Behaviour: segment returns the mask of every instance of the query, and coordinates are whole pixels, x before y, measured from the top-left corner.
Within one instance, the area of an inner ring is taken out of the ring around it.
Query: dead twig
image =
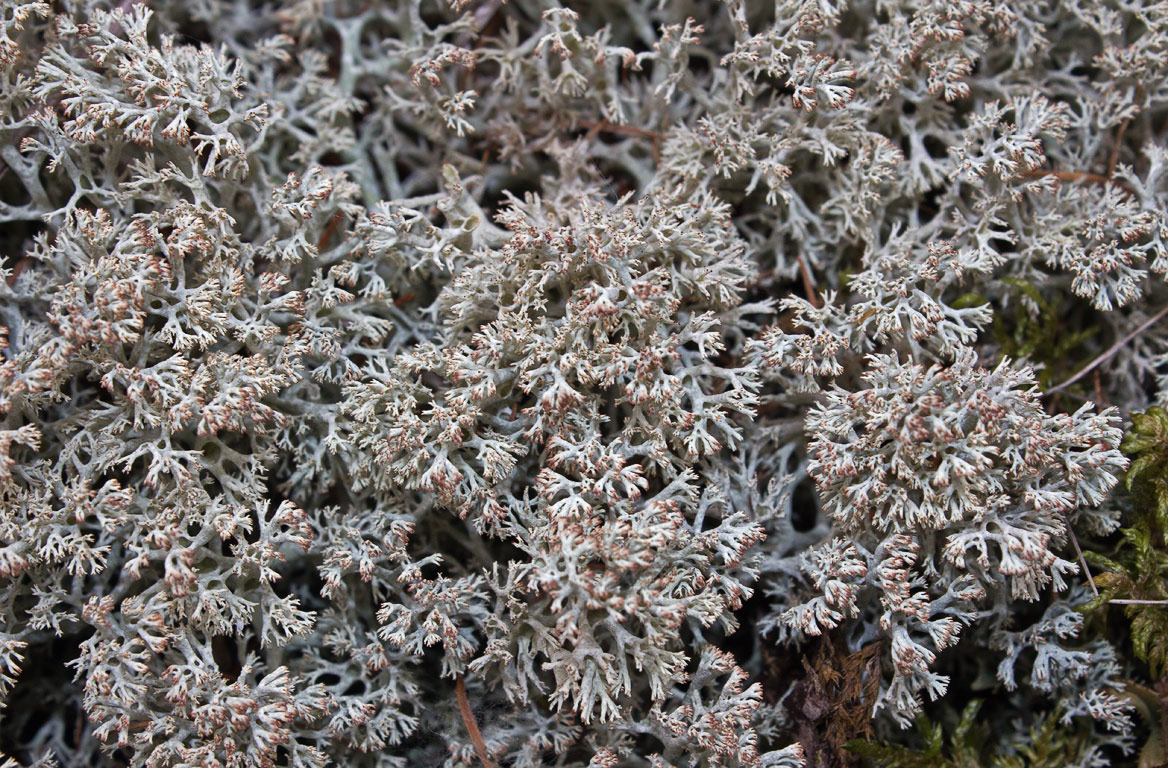
[[[343,213],[338,211],[329,222],[324,229],[318,241],[317,248],[319,252],[324,249],[329,240],[336,231],[344,217]]]
[[[465,685],[463,676],[459,675],[456,679],[456,692],[459,709],[465,726],[472,741],[479,759],[484,768],[495,768],[495,764],[490,758],[473,713],[470,704]]]
[[[659,140],[664,137],[658,132],[633,126],[624,125],[613,123],[605,119],[598,122],[586,121],[581,121],[580,126],[590,129],[590,135],[594,136],[596,132],[602,132]]]
[[[816,310],[821,307],[822,303],[817,294],[815,281],[806,262],[800,253],[796,256],[804,288],[808,300]]]
[[[760,271],[757,275],[755,279],[743,286],[744,289],[751,289],[756,287],[766,280],[773,276],[774,272],[773,268],[768,268],[768,269]]]
[[[1107,176],[1087,172],[1075,171],[1035,170],[1021,171],[1020,175],[1030,178],[1052,177],[1061,181],[1072,182],[1084,182],[1117,186],[1130,196],[1135,196],[1136,192],[1130,185],[1125,182],[1115,180]]]
[[[33,262],[30,256],[24,256],[15,263],[7,280],[7,285],[10,287],[14,286],[21,273]]]
[[[598,133],[602,132],[648,139],[652,140],[652,152],[655,165],[660,165],[660,143],[664,136],[659,132],[633,126],[629,126],[612,123],[605,118],[599,122],[581,121],[580,125],[589,129],[585,136],[585,141],[590,142]]]
[[[1129,342],[1168,314],[1168,307],[1165,307],[1126,336],[1118,341],[1073,376],[1056,386],[1047,390],[1044,394],[1052,394],[1067,388],[1089,373],[1102,363],[1109,359]]]
[[[1118,130],[1109,156],[1106,177],[1112,179],[1118,160],[1119,154],[1125,134],[1131,122],[1131,118],[1127,117],[1121,124]]]
[[[1094,596],[1099,597],[1099,592],[1097,587],[1075,534],[1071,525],[1070,520],[1063,511],[1063,517],[1069,536],[1077,555],[1079,562],[1088,581]]]

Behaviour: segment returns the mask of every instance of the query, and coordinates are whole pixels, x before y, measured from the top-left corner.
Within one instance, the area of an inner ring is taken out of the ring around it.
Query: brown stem
[[[471,708],[464,681],[463,676],[459,675],[456,679],[456,691],[459,709],[462,718],[480,761],[484,768],[495,768],[495,764],[490,758]]]
[[[1081,181],[1102,184],[1112,184],[1118,187],[1128,194],[1134,196],[1136,191],[1127,183],[1114,180],[1106,176],[1092,173],[1076,171],[1034,170],[1021,171],[1020,175],[1030,178],[1052,177],[1062,181],[1072,182]]]
[[[31,256],[24,256],[15,263],[7,280],[8,287],[14,286],[16,281],[25,268],[29,266],[32,262]]]
[[[755,279],[744,286],[744,289],[749,289],[757,287],[761,283],[772,276],[774,271],[773,269],[767,269],[759,272]]]
[[[1025,170],[1020,172],[1020,175],[1031,178],[1037,178],[1050,176],[1063,181],[1088,181],[1088,182],[1105,184],[1111,181],[1107,176],[1087,172],[1073,171],[1040,170]]]
[[[85,725],[87,718],[84,709],[79,708],[77,715],[75,726],[74,742],[78,755],[81,751],[81,747],[85,732]]]
[[[601,130],[604,130],[607,124],[607,120],[601,120],[600,122],[592,123],[584,123],[585,127],[589,128],[588,132],[585,134],[584,141],[587,144],[594,140]]]
[[[1048,395],[1069,387],[1115,354],[1129,342],[1168,314],[1168,307],[1165,307],[1126,336],[1114,344],[1077,373],[1062,383],[1046,391]]]
[[[1073,544],[1075,550],[1080,564],[1086,576],[1093,593],[1097,598],[1099,594],[1097,587],[1080,546],[1069,519],[1064,511],[1063,517],[1070,539]]]
[[[318,241],[317,247],[318,251],[324,250],[325,246],[337,229],[344,217],[343,213],[338,211],[326,226]]]
[[[650,139],[652,143],[652,151],[655,165],[660,165],[660,143],[663,137],[662,133],[642,128],[611,123],[606,118],[598,122],[581,121],[580,125],[589,129],[585,137],[585,142],[590,142],[599,132],[603,132]]]
[[[488,0],[476,8],[474,12],[474,22],[477,32],[465,32],[456,42],[457,47],[475,49],[481,46],[483,38],[494,33],[502,24],[503,18],[498,12],[505,0]]]
[[[1114,176],[1114,172],[1118,162],[1119,154],[1126,131],[1131,121],[1131,117],[1127,117],[1121,124],[1118,130],[1109,156],[1106,175],[1109,180]]]
[[[657,132],[633,126],[629,126],[612,123],[606,119],[598,122],[585,121],[581,121],[580,126],[590,129],[590,135],[595,135],[592,131],[611,133],[650,139],[658,140],[662,138],[661,134]]]
[[[803,258],[801,254],[797,254],[797,259],[802,279],[805,292],[809,301],[814,308],[820,308],[822,304],[816,292],[815,281],[806,262]]]
[[[1093,373],[1093,380],[1095,392],[1095,398],[1097,406],[1102,410],[1106,405],[1102,387],[1100,371],[1097,368]]]

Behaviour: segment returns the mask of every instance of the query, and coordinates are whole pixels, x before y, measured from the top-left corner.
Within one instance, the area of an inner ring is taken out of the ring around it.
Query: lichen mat
[[[856,2],[439,0],[6,2],[0,7],[0,630],[0,762],[4,767],[281,768],[766,768],[880,766],[1051,768],[1168,763],[1168,574],[1167,254],[1168,7],[1151,2]]]

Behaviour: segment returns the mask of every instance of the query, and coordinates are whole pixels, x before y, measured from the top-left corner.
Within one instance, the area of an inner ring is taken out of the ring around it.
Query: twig
[[[1168,307],[1165,307],[1126,336],[1118,341],[1077,373],[1062,383],[1048,390],[1044,394],[1051,394],[1069,387],[1115,354],[1129,342],[1168,314]]]
[[[456,691],[459,709],[462,718],[480,761],[484,768],[496,768],[489,756],[484,742],[473,714],[462,674],[456,678]]]
[[[461,48],[478,48],[481,44],[482,39],[487,35],[492,34],[498,27],[500,23],[496,14],[505,0],[488,0],[475,9],[473,16],[475,31],[467,31],[457,39],[456,45]]]
[[[584,138],[585,144],[590,143],[594,140],[601,130],[604,130],[608,120],[601,120],[600,122],[592,123],[586,123],[585,126],[590,126]]]
[[[1108,601],[1110,604],[1125,605],[1168,605],[1168,600],[1150,600],[1128,599],[1113,599]]]
[[[1131,117],[1127,117],[1121,124],[1118,130],[1109,156],[1106,175],[1109,180],[1114,176],[1114,172],[1118,162],[1119,154],[1126,131],[1131,121]]]
[[[76,754],[80,754],[82,742],[85,734],[85,725],[87,718],[83,708],[78,708],[78,710],[75,727],[74,740],[74,745],[76,750]]]
[[[1081,181],[1093,183],[1115,185],[1131,196],[1135,196],[1135,190],[1125,182],[1115,180],[1107,176],[1087,172],[1073,171],[1039,170],[1028,170],[1019,172],[1022,176],[1031,178],[1052,177],[1061,181],[1074,182]]]
[[[755,288],[765,280],[770,278],[774,272],[773,267],[759,272],[754,280],[744,285],[744,289],[748,289]]]
[[[1031,178],[1038,178],[1050,176],[1063,181],[1084,181],[1103,184],[1112,183],[1112,180],[1106,176],[1087,172],[1073,171],[1062,171],[1037,169],[1035,170],[1024,170],[1020,172],[1020,175]]]
[[[796,255],[806,295],[813,307],[817,309],[823,306],[816,292],[815,281],[808,266],[800,253]]]
[[[338,227],[344,217],[343,213],[338,211],[332,218],[326,226],[318,241],[317,247],[318,251],[324,250],[325,246]]]
[[[1093,593],[1098,598],[1099,592],[1075,534],[1069,520],[1065,512],[1062,512],[1069,536],[1077,555],[1080,564],[1086,576]]]
[[[25,268],[33,262],[30,256],[24,256],[15,263],[7,280],[8,287],[11,287],[15,285],[16,281]]]
[[[600,131],[630,136],[659,140],[663,137],[659,132],[637,127],[612,123],[606,119],[595,123],[590,121],[581,121],[580,125],[593,131]]]
[[[585,141],[591,141],[599,132],[603,132],[642,138],[649,138],[652,142],[652,151],[655,165],[660,165],[660,143],[663,138],[662,133],[642,128],[611,123],[606,118],[598,122],[584,121],[579,122],[581,126],[589,129],[585,136]]]
[[[475,24],[479,31],[476,36],[474,41],[477,48],[484,35],[493,33],[499,24],[496,14],[505,0],[488,0],[475,10],[474,14]]]

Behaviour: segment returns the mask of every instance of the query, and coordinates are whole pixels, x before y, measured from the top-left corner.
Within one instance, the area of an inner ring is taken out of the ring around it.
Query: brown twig
[[[1118,162],[1119,154],[1125,134],[1131,122],[1131,117],[1128,117],[1121,123],[1116,135],[1113,146],[1110,153],[1108,161],[1106,178],[1110,179],[1114,176],[1114,172]]]
[[[800,253],[796,255],[805,292],[809,301],[815,309],[821,308],[822,304],[817,294],[815,281],[806,262]]]
[[[1106,176],[1087,172],[1071,171],[1041,170],[1025,170],[1020,172],[1020,175],[1030,178],[1053,177],[1062,181],[1084,181],[1103,184],[1113,183],[1111,179]]]
[[[1077,373],[1060,384],[1048,390],[1044,394],[1051,394],[1069,387],[1115,354],[1129,342],[1168,314],[1168,307],[1165,307],[1126,336],[1114,344]]]
[[[754,288],[761,284],[765,280],[769,279],[773,275],[774,271],[772,267],[761,271],[757,275],[755,279],[743,286],[744,289],[749,289]]]
[[[75,725],[74,744],[79,754],[84,737],[85,725],[87,717],[83,709],[79,708],[78,711]]]
[[[659,154],[660,150],[660,145],[663,135],[659,132],[633,126],[629,126],[611,123],[606,118],[598,122],[586,121],[581,121],[580,125],[589,129],[585,137],[586,142],[591,141],[598,133],[603,132],[642,138],[649,138],[652,142],[652,149],[655,166],[660,164]]]
[[[472,711],[464,682],[463,676],[459,675],[456,679],[456,692],[460,713],[465,726],[472,741],[479,759],[484,768],[495,768],[495,764],[490,758]]]
[[[483,38],[495,32],[502,24],[502,18],[498,12],[505,0],[488,0],[476,8],[473,14],[474,24],[477,31],[473,32],[468,31],[458,38],[456,45],[462,48],[479,48]]]
[[[590,143],[594,140],[601,130],[604,130],[608,120],[602,120],[595,123],[585,123],[584,125],[589,128],[588,132],[585,135],[584,140],[585,144]]]
[[[1063,517],[1069,536],[1077,555],[1077,557],[1094,595],[1098,598],[1099,592],[1075,534],[1071,525],[1070,520],[1063,511]]]
[[[15,283],[19,276],[28,265],[32,263],[31,257],[27,256],[23,256],[13,266],[12,271],[7,280],[8,287],[12,287]]]
[[[474,11],[475,23],[480,28],[474,40],[474,47],[479,47],[484,37],[493,34],[502,26],[503,18],[498,12],[506,0],[488,0]]]
[[[1129,195],[1134,196],[1136,191],[1126,182],[1115,180],[1107,176],[1087,172],[1073,171],[1039,170],[1021,171],[1020,175],[1030,178],[1052,177],[1061,181],[1074,182],[1080,181],[1101,184],[1111,184],[1117,186]]]
[[[1097,405],[1101,410],[1106,405],[1102,387],[1100,371],[1097,368],[1093,373],[1093,381],[1095,393],[1095,400]]]
[[[663,136],[658,132],[634,126],[630,126],[613,123],[605,119],[595,123],[591,121],[581,121],[580,125],[593,131],[600,131],[623,135],[660,140]]]
[[[328,223],[322,233],[317,245],[318,251],[323,250],[328,241],[336,231],[344,216],[342,212],[338,211]]]

